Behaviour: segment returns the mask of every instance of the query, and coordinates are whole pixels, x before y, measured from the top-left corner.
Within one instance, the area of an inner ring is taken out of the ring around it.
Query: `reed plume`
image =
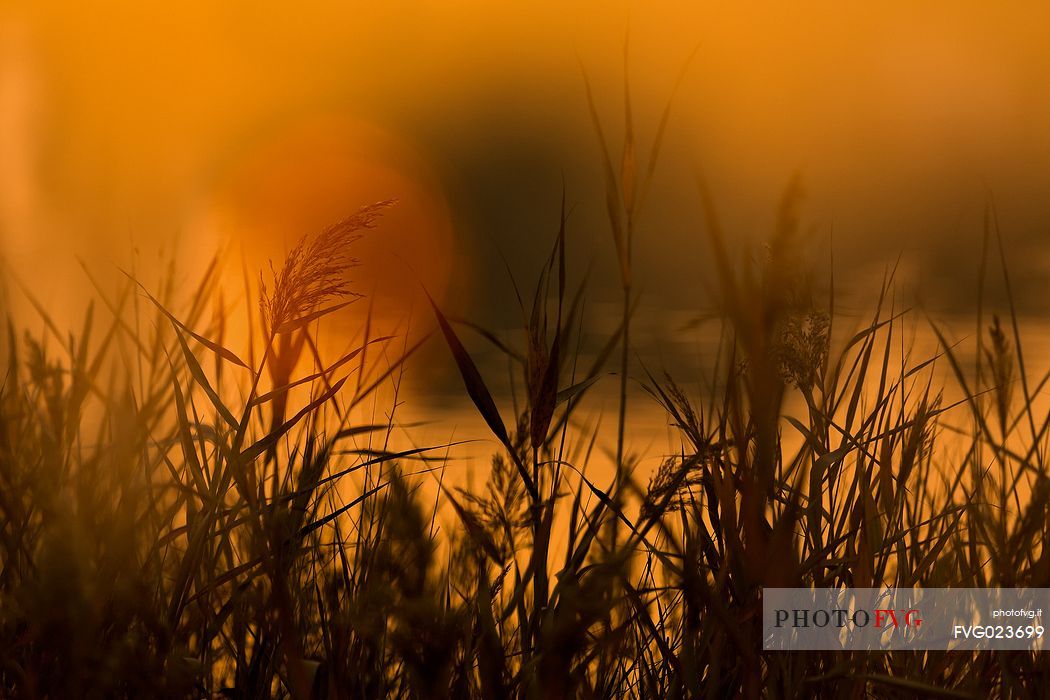
[[[260,280],[262,313],[271,333],[282,333],[302,325],[302,321],[324,304],[334,299],[360,295],[352,291],[346,276],[347,271],[359,264],[359,260],[348,253],[348,247],[361,238],[364,230],[374,228],[383,211],[396,203],[393,198],[362,207],[355,213],[339,222],[329,226],[313,237],[303,236],[288,254],[280,270],[275,270],[271,261],[272,291]]]

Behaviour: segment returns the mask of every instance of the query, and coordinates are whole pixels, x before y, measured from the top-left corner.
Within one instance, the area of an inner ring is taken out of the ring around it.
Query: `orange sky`
[[[8,2],[0,13],[0,249],[15,269],[37,279],[42,259],[48,262],[47,301],[63,309],[76,303],[81,282],[74,253],[97,265],[127,264],[132,240],[149,260],[162,244],[203,255],[226,241],[247,241],[259,260],[278,255],[307,228],[380,197],[398,196],[405,205],[367,254],[386,279],[394,258],[428,271],[431,286],[458,285],[463,299],[484,297],[490,243],[526,257],[549,232],[563,175],[587,255],[606,256],[596,147],[582,96],[581,65],[595,84],[598,102],[613,136],[621,113],[622,45],[630,27],[630,73],[641,133],[646,139],[688,53],[699,46],[677,104],[639,262],[655,294],[673,297],[683,289],[665,283],[704,261],[696,232],[692,171],[703,169],[734,232],[764,234],[780,190],[794,172],[802,173],[809,195],[808,216],[825,237],[833,226],[842,257],[881,268],[903,249],[913,270],[936,282],[971,262],[987,193],[994,192],[1017,254],[1040,280],[1050,257],[1041,239],[1049,213],[1042,194],[1050,183],[1050,53],[1044,38],[1050,10],[1032,3],[757,3],[333,2],[263,8],[248,2],[188,2],[162,6],[112,0],[98,3]]]

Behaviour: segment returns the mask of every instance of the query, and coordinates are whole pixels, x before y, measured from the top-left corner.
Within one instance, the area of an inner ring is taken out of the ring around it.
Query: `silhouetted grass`
[[[91,307],[79,332],[64,335],[39,304],[45,335],[25,334],[8,319],[0,410],[0,689],[12,697],[760,697],[1041,697],[1048,678],[1040,654],[1023,652],[762,653],[762,586],[1049,586],[1046,450],[1050,416],[1037,415],[1035,399],[1048,380],[1026,372],[1017,322],[994,318],[986,335],[979,310],[976,365],[970,372],[937,323],[938,355],[912,358],[904,348],[906,310],[893,307],[890,275],[860,325],[836,315],[833,287],[822,293],[800,272],[796,187],[788,190],[764,261],[735,265],[710,203],[705,227],[718,277],[721,346],[706,377],[659,377],[629,362],[631,209],[630,166],[610,182],[628,222],[613,231],[625,274],[623,315],[618,328],[586,364],[577,350],[585,289],[567,278],[565,217],[531,295],[519,295],[524,329],[521,348],[482,331],[509,358],[524,405],[509,416],[470,355],[477,327],[432,310],[468,396],[499,445],[483,487],[472,490],[441,484],[437,503],[423,500],[415,462],[440,466],[450,446],[393,448],[401,371],[419,346],[361,330],[358,344],[336,359],[322,358],[315,329],[349,301],[344,274],[353,237],[374,223],[384,204],[369,208],[297,246],[248,304],[253,330],[245,347],[229,348],[215,262],[190,294],[176,295],[173,277],[153,290],[129,276],[114,298],[95,285],[105,313]],[[620,348],[619,382],[637,376],[678,433],[678,446],[651,475],[638,473],[625,438],[627,393],[622,387],[612,479],[598,480],[598,423],[580,407]],[[938,365],[950,369],[962,400],[949,405],[935,380]],[[355,408],[384,400],[387,421],[357,422]],[[692,397],[682,387],[700,384],[710,390]]]

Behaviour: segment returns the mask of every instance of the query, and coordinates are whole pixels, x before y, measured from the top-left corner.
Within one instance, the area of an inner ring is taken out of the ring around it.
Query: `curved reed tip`
[[[361,207],[352,215],[327,227],[313,237],[303,236],[288,254],[281,269],[273,271],[273,292],[269,293],[264,282],[261,287],[261,303],[269,328],[274,330],[297,325],[296,321],[312,314],[326,302],[353,294],[344,274],[360,262],[346,253],[347,246],[360,239],[362,230],[374,228],[383,211],[398,202],[392,198]]]

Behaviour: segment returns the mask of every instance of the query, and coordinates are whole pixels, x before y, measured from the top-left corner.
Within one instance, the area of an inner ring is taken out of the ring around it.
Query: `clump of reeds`
[[[589,357],[579,354],[584,288],[568,279],[565,206],[524,317],[521,347],[481,330],[513,367],[514,394],[527,398],[512,410],[474,360],[475,324],[454,322],[434,303],[435,318],[469,398],[498,444],[483,489],[445,481],[447,445],[397,448],[400,377],[417,345],[364,360],[369,333],[337,359],[326,358],[314,341],[318,326],[354,294],[346,279],[350,245],[389,203],[375,205],[297,245],[250,305],[266,349],[251,367],[227,346],[218,291],[217,263],[184,299],[169,280],[154,294],[130,280],[113,293],[95,285],[109,322],[92,309],[78,333],[62,334],[43,309],[45,336],[26,335],[9,317],[4,352],[8,365],[0,393],[0,695],[16,697],[458,697],[1038,697],[1047,675],[1037,653],[762,653],[760,615],[763,586],[1047,586],[1050,483],[1046,476],[1047,424],[1035,400],[1048,379],[1029,384],[1016,315],[978,339],[978,371],[965,371],[943,329],[933,326],[942,346],[935,357],[914,357],[904,350],[905,314],[890,302],[890,275],[865,319],[843,317],[828,294],[806,287],[790,245],[796,240],[797,196],[786,196],[767,262],[736,264],[705,192],[723,341],[706,377],[657,377],[624,360],[631,309]],[[629,416],[621,389],[616,437],[610,445],[586,402],[619,348],[619,381],[633,373],[666,413],[678,439],[651,477],[632,474],[626,443]],[[954,385],[942,389],[934,372],[940,364],[950,370]],[[351,391],[345,384],[350,371],[368,378]],[[304,371],[297,358],[309,350],[315,366]]]

